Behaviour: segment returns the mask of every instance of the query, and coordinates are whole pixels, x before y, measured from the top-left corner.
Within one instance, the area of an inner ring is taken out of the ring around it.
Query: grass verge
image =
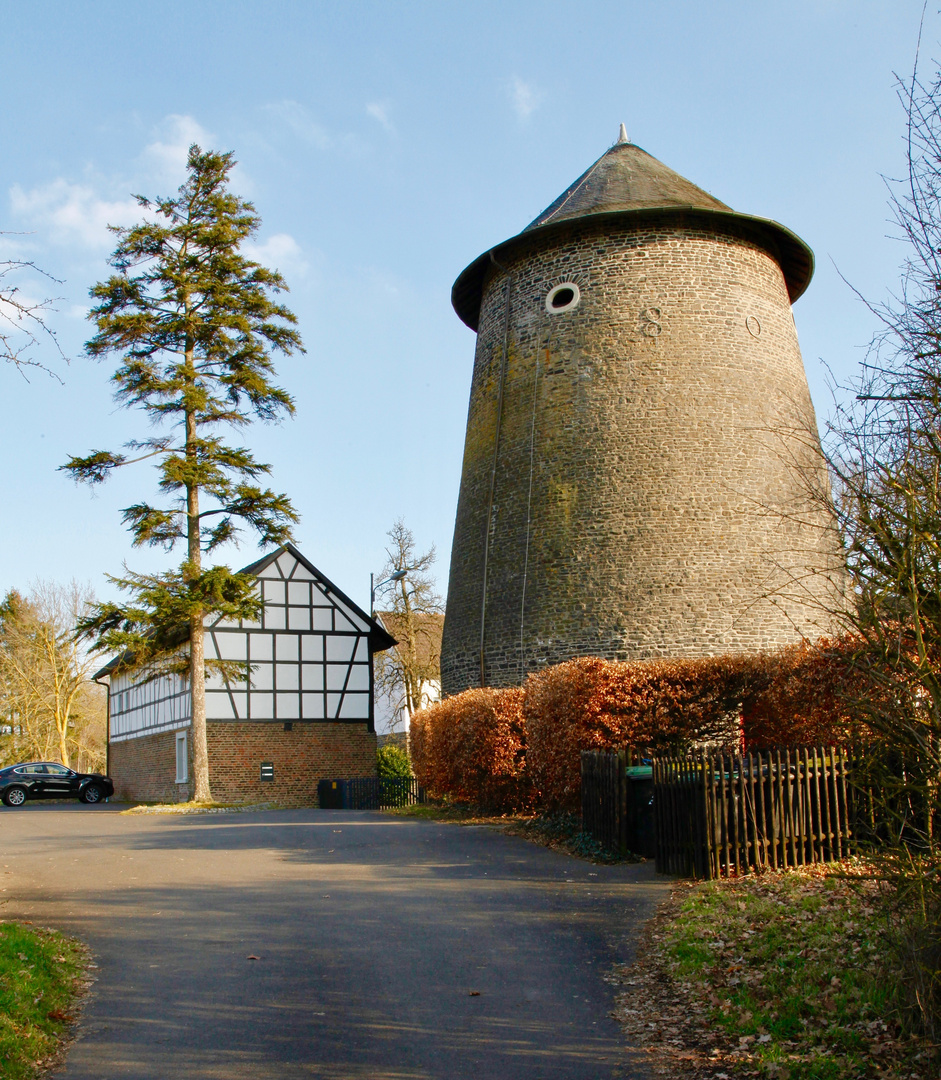
[[[618,973],[621,990],[616,1013],[635,1044],[659,1055],[666,1065],[660,1072],[680,1076],[755,1076],[787,1080],[846,1080],[875,1077],[935,1080],[938,1063],[928,1042],[903,1034],[896,1020],[898,983],[879,884],[867,877],[864,865],[851,862],[706,883],[677,885],[672,904],[653,924],[647,953],[635,967]]]
[[[82,944],[57,932],[14,922],[0,923],[0,1075],[8,1080],[29,1080],[55,1063],[74,1022],[77,1003],[87,988],[85,969],[88,963],[88,951]]]

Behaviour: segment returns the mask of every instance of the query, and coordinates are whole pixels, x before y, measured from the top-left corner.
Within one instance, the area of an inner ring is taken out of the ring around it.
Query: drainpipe
[[[106,768],[105,775],[110,777],[110,683],[106,684],[97,678],[92,679],[98,684],[105,687],[107,692],[106,695]]]

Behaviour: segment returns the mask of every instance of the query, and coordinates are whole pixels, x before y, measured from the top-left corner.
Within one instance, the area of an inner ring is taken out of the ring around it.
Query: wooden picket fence
[[[850,853],[853,845],[852,810],[847,781],[849,764],[846,752],[838,748],[806,747],[740,755],[700,753],[686,756],[662,756],[654,759],[654,801],[656,816],[657,868],[660,872],[711,879],[766,868],[779,868],[835,861]]]
[[[627,775],[627,768],[647,759],[646,752],[627,747],[616,752],[581,751],[581,811],[582,829],[587,832],[607,850],[624,856],[629,853],[654,856],[652,829],[646,828],[640,818],[644,811]]]
[[[651,758],[653,766],[653,805],[656,863],[659,872],[710,879],[767,868],[780,868],[839,860],[851,852],[854,841],[855,810],[847,779],[851,763],[844,749],[805,747],[735,755],[704,751],[688,755],[656,755]],[[639,851],[638,840],[644,830],[638,816],[645,810],[632,799],[625,768],[637,759],[637,752],[627,748],[617,752],[583,751],[581,755],[581,794],[582,828],[611,852]]]
[[[589,834],[608,851],[625,854],[627,850],[627,821],[626,804],[627,780],[626,775],[627,751],[623,749],[617,752],[581,751],[581,813],[582,829]]]

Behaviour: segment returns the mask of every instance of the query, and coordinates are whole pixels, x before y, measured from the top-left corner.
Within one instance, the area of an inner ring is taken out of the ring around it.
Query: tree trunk
[[[212,802],[212,797],[210,788],[205,700],[204,619],[203,610],[195,610],[190,614],[190,652],[189,675],[191,698],[191,723],[194,784],[193,798],[197,801]],[[199,512],[199,490],[196,484],[187,482],[187,508],[188,574],[192,580],[198,579],[201,569],[200,525]],[[196,421],[193,412],[186,412],[187,455],[195,459]]]
[[[208,749],[206,723],[205,696],[204,631],[202,612],[190,618],[190,676],[192,719],[192,739],[194,786],[193,798],[197,801],[212,802],[209,778]]]
[[[66,768],[70,768],[70,762],[67,744],[67,727],[64,725],[58,725],[59,743],[59,753],[60,761]]]

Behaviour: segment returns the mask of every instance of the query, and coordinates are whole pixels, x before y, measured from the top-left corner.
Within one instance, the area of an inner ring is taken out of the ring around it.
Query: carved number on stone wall
[[[643,334],[648,337],[655,337],[659,336],[662,330],[662,310],[658,307],[649,307],[641,311],[641,329]]]

